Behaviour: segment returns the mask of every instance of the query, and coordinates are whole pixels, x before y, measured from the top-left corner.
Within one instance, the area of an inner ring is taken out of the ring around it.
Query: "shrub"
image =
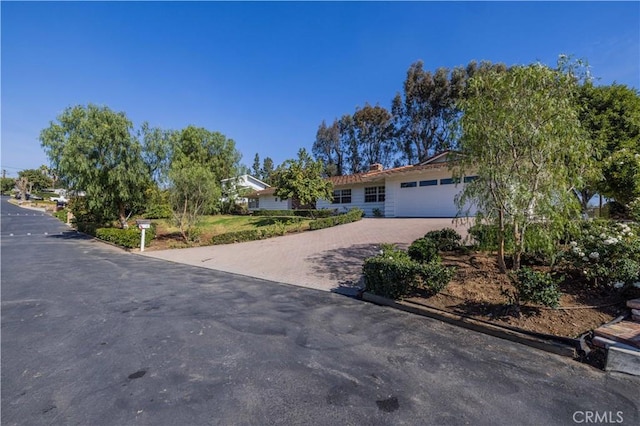
[[[140,247],[141,231],[136,228],[123,229],[117,228],[97,228],[95,234],[96,237],[102,240],[107,241],[126,248],[135,248]],[[145,231],[145,245],[148,245],[155,236],[155,228],[153,226]]]
[[[310,222],[309,225],[310,230],[315,230],[322,229],[338,225],[343,224],[349,223],[357,221],[361,219],[364,213],[361,209],[357,208],[353,208],[346,213],[335,216],[319,219]]]
[[[379,218],[385,217],[383,211],[379,208],[374,208],[372,211],[374,217]]]
[[[268,210],[262,209],[260,210],[256,210],[251,213],[255,216],[284,216],[282,217],[291,216],[307,217],[318,218],[325,218],[333,215],[335,210],[329,209],[309,209],[287,210]]]
[[[69,212],[65,209],[64,209],[57,211],[53,212],[53,216],[57,218],[59,220],[66,223],[67,219],[67,212]]]
[[[432,240],[435,244],[436,248],[441,251],[454,251],[460,248],[461,237],[454,229],[448,228],[439,230],[431,231],[425,234],[425,238]]]
[[[632,285],[640,281],[640,239],[637,235],[640,229],[637,225],[618,223],[607,221],[588,221],[583,224],[582,229],[576,239],[570,242],[565,255],[572,263],[575,268],[593,284],[606,287],[619,288]]]
[[[75,221],[74,220],[77,231],[93,236],[97,236],[96,232],[99,227],[104,225],[100,223],[90,222],[79,222]]]
[[[262,230],[258,229],[251,229],[247,230],[225,233],[213,236],[210,241],[211,245],[227,244],[240,242],[251,241],[267,238],[267,233]]]
[[[553,308],[558,307],[561,294],[558,288],[557,284],[550,274],[533,270],[527,267],[523,267],[510,276],[516,290],[510,292],[503,289],[502,294],[506,296],[510,303],[518,307],[523,303],[530,302]]]
[[[144,217],[148,219],[168,219],[172,218],[172,213],[171,206],[167,203],[165,204],[152,204],[147,207],[145,212]]]
[[[469,228],[468,233],[475,240],[475,244],[479,251],[496,251],[498,247],[498,227],[495,225],[477,223]],[[505,229],[505,250],[509,249],[509,245],[512,241],[512,234],[510,237],[510,229]]]
[[[453,276],[454,272],[453,268],[447,268],[437,260],[426,263],[420,263],[410,258],[407,252],[397,249],[389,245],[383,245],[380,254],[365,260],[363,267],[366,289],[374,294],[395,299],[400,298],[409,294],[418,288],[427,290],[434,294],[442,290],[449,282]]]
[[[438,259],[438,249],[435,242],[428,238],[423,237],[414,241],[408,248],[408,254],[410,258],[418,262],[422,262],[423,263]]]
[[[525,234],[524,245],[523,261],[529,261],[546,264],[553,263],[558,253],[558,242],[566,237],[567,230],[552,229],[551,225],[540,223],[534,223],[529,225]],[[468,233],[475,241],[476,248],[481,251],[498,251],[498,226],[491,224],[481,224],[477,223],[469,228]],[[509,227],[505,227],[505,252],[509,253],[514,251],[514,242],[513,229]]]

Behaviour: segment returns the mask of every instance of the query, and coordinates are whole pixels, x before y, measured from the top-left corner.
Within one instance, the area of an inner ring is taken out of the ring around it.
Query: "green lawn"
[[[198,227],[202,229],[202,235],[206,241],[213,236],[225,233],[245,230],[256,229],[280,223],[284,225],[288,232],[302,231],[309,229],[310,218],[298,217],[280,217],[250,216],[222,215],[203,216]],[[173,224],[171,220],[157,220],[158,234],[173,234],[179,232],[179,229]]]

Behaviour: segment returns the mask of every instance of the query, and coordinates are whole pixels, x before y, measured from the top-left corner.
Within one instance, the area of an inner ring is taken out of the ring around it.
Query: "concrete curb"
[[[407,301],[397,301],[372,294],[365,291],[362,295],[363,300],[379,305],[392,307],[403,311],[435,319],[468,329],[529,346],[562,356],[577,358],[580,347],[580,340],[531,332],[524,330],[502,326],[475,319],[462,315],[455,314],[432,307]]]

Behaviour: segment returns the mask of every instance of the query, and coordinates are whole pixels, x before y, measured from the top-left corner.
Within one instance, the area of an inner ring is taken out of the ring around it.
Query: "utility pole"
[[[2,178],[5,179],[6,177],[6,169],[3,169],[2,172]]]

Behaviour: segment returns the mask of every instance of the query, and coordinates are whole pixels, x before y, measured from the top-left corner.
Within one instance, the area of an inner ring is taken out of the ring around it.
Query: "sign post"
[[[138,227],[141,231],[141,238],[140,251],[144,253],[145,241],[145,230],[151,227],[151,221],[147,219],[139,219],[135,221],[137,222]]]

